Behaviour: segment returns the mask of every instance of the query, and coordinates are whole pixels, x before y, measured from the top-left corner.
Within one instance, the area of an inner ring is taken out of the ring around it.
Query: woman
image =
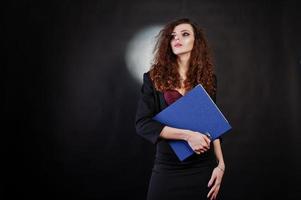
[[[138,134],[156,145],[156,155],[148,190],[147,199],[150,200],[185,200],[216,199],[221,183],[225,168],[221,147],[220,138],[212,141],[204,134],[197,132],[167,126],[152,119],[156,114],[178,99],[183,96],[197,84],[201,83],[215,102],[216,100],[216,77],[213,72],[213,66],[205,37],[203,32],[197,25],[188,19],[180,19],[166,25],[159,34],[159,38],[156,47],[155,61],[149,72],[144,73],[140,99],[138,105],[136,115],[136,130]],[[195,153],[195,154],[181,162],[174,153],[167,141],[171,139],[186,140]]]

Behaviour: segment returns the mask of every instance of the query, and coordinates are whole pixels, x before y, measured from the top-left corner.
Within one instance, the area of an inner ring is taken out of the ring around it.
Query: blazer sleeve
[[[158,141],[159,137],[160,134],[165,125],[159,122],[152,119],[152,118],[156,113],[156,107],[154,90],[152,82],[149,76],[149,71],[148,73],[144,73],[143,78],[143,84],[142,84],[140,96],[137,107],[135,119],[135,123],[136,133],[154,144]]]
[[[214,81],[213,81],[215,88],[216,86],[216,92],[217,90],[217,78],[215,74],[213,75]],[[216,99],[217,91],[213,97],[213,100],[216,104]],[[220,139],[220,141],[222,144],[223,140],[222,136],[221,136],[216,139]]]

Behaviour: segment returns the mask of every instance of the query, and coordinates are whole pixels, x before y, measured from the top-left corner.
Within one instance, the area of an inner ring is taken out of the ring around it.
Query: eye
[[[187,32],[185,32],[181,35],[185,36],[189,36],[190,34]]]

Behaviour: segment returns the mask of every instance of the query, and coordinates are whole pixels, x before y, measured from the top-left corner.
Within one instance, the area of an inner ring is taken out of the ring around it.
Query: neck
[[[179,69],[178,67],[178,71],[181,77],[184,79],[186,78],[186,74],[188,70],[189,66],[190,53],[188,54],[178,55],[177,61]]]

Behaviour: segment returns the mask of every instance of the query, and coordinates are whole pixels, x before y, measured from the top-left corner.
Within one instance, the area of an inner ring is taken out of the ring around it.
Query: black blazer
[[[160,134],[165,125],[152,119],[152,117],[168,106],[164,98],[163,93],[156,90],[152,82],[150,77],[149,72],[143,73],[143,84],[141,88],[141,93],[136,112],[135,121],[136,133],[154,144],[158,142]],[[217,84],[217,79],[214,74],[214,79],[215,87]],[[214,102],[216,102],[216,96],[212,97]]]

